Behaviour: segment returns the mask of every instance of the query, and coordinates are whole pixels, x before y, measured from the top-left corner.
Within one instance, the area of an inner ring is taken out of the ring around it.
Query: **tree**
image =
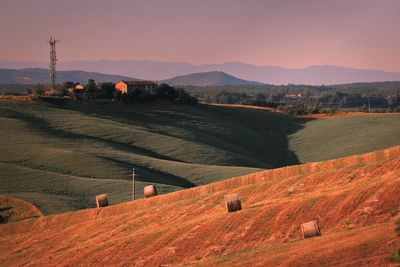
[[[400,249],[396,251],[395,251],[389,259],[390,261],[400,263]],[[400,236],[400,219],[399,219],[395,222],[396,226],[396,231],[398,236]]]
[[[63,83],[62,86],[62,91],[63,95],[70,95],[70,92],[67,90],[69,89],[73,88],[72,89],[75,87],[75,83],[70,81],[67,81]]]
[[[75,87],[75,83],[71,81],[68,81],[64,82],[62,86],[63,90],[66,90],[70,88],[74,88]]]
[[[265,95],[261,93],[257,93],[255,96],[256,101],[257,100],[260,100],[265,101],[266,99]]]
[[[37,83],[36,88],[36,94],[40,96],[42,96],[44,93],[45,92],[45,88],[43,84]]]
[[[106,99],[112,99],[114,97],[115,89],[115,83],[109,82],[105,82],[103,83],[102,83],[100,87],[101,87],[102,97]]]
[[[160,84],[156,89],[156,98],[158,98],[166,100],[171,100],[175,99],[175,92],[174,88],[168,85],[168,84],[162,83],[164,84]]]
[[[87,85],[85,87],[86,93],[90,99],[91,98],[93,97],[96,90],[96,84],[94,79],[89,79]]]

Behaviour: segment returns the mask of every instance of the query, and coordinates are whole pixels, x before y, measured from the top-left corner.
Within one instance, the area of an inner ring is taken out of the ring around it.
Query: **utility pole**
[[[369,97],[368,100],[368,113],[371,113],[370,98]]]
[[[50,75],[52,83],[52,88],[54,91],[57,80],[56,79],[56,64],[57,60],[56,53],[56,43],[58,43],[60,41],[58,40],[53,39],[53,37],[50,37],[50,40],[48,41],[50,46],[50,63],[49,67]]]
[[[135,168],[132,168],[132,200],[135,200]]]

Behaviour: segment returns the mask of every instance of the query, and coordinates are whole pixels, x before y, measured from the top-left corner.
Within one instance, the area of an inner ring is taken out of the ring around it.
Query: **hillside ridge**
[[[10,69],[9,69],[0,69],[0,84],[34,84],[39,83],[50,84],[51,80],[47,69],[39,68]],[[76,70],[71,70],[67,71],[58,71],[57,74],[58,81],[61,83],[68,81],[83,83],[87,83],[88,79],[93,79],[97,82],[117,82],[121,80],[135,80],[135,78],[125,76],[117,75],[105,74],[96,72],[92,72]]]
[[[30,222],[25,224],[32,224],[32,230],[37,222],[49,220],[46,227],[50,226],[48,223],[56,224],[60,221],[65,221],[65,215],[71,219],[68,223],[79,223],[87,220],[107,217],[131,211],[133,209],[144,209],[155,204],[160,204],[162,205],[177,201],[188,199],[197,196],[201,196],[223,190],[238,188],[245,185],[249,185],[267,181],[272,182],[280,179],[323,171],[327,171],[335,169],[345,169],[351,167],[369,165],[396,158],[400,158],[400,145],[390,148],[376,151],[359,155],[355,155],[346,157],[318,162],[314,162],[271,169],[237,177],[230,178],[205,185],[195,187],[181,190],[157,196],[149,199],[144,198],[109,206],[101,209],[94,208],[46,216],[39,219],[32,223]],[[7,234],[2,232],[0,227],[0,233]],[[10,228],[18,225],[14,224]],[[83,219],[80,222],[79,218]]]

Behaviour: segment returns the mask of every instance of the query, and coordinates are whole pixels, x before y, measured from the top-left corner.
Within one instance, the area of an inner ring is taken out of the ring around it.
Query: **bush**
[[[391,255],[391,258],[390,256],[389,261],[394,262],[400,263],[400,249],[396,251]],[[398,219],[395,223],[396,227],[396,231],[398,236],[400,236],[400,219]]]
[[[101,88],[100,93],[99,93],[97,98],[106,99],[113,99],[115,94],[115,83],[107,82],[105,82],[101,84],[100,87]]]

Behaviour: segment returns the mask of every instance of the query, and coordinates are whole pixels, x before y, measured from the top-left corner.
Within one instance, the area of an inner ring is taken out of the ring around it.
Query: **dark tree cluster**
[[[193,97],[189,94],[183,89],[175,88],[166,84],[160,84],[153,90],[148,90],[140,88],[135,88],[132,92],[124,94],[118,93],[116,97],[117,99],[122,101],[125,103],[142,103],[151,102],[159,100],[169,101],[170,102],[180,104],[189,104],[194,105],[198,103],[197,98]]]

